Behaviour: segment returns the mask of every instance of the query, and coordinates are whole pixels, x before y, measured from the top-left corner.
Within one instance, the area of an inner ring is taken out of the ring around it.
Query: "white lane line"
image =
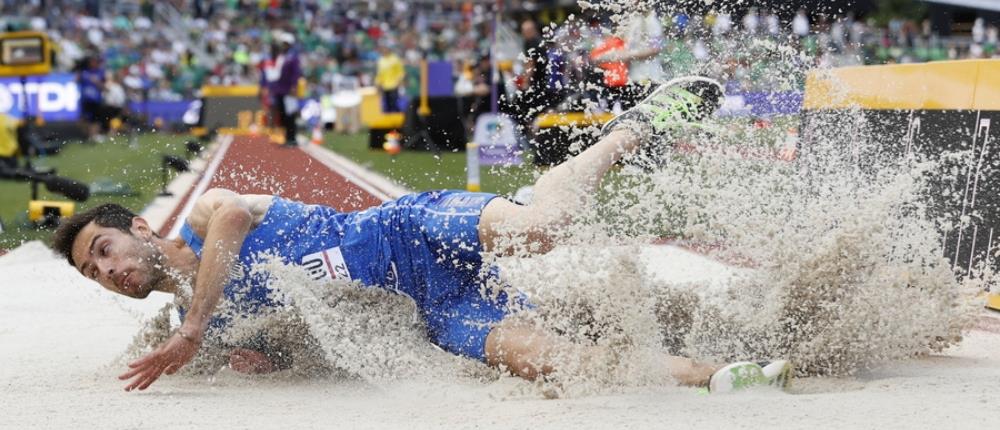
[[[308,145],[302,149],[312,157],[357,186],[383,201],[388,201],[413,192],[398,185],[388,179],[368,170],[345,158],[327,149],[314,145]]]
[[[227,134],[220,137],[220,147],[209,164],[195,188],[186,202],[184,207],[175,221],[167,238],[176,238],[185,220],[190,213],[198,197],[205,192],[234,139],[232,135]]]

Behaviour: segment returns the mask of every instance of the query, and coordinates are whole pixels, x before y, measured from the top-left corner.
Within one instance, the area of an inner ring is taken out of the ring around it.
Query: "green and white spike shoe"
[[[794,373],[794,366],[789,360],[775,360],[768,362],[757,362],[762,368],[764,375],[768,380],[769,385],[785,390],[790,386]]]
[[[759,364],[750,362],[737,362],[728,365],[715,372],[710,378],[708,388],[710,393],[721,393],[737,391],[752,387],[766,385],[770,382],[765,375],[763,369]]]
[[[653,134],[649,137],[661,138],[673,131],[684,127],[697,126],[698,122],[714,113],[721,105],[724,98],[724,90],[718,82],[709,78],[698,76],[687,76],[673,79],[655,88],[648,96],[633,107],[614,118],[602,127],[602,134],[606,135],[619,126],[624,126],[642,135]]]
[[[772,386],[783,390],[788,388],[792,380],[794,367],[790,361],[786,360],[773,360],[775,361],[754,363],[750,362],[737,362],[726,366],[714,373],[709,380],[709,392],[716,393],[731,392],[759,386]]]

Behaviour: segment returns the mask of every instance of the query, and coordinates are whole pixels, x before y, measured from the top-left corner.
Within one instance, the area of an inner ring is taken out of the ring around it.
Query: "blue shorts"
[[[437,191],[405,196],[382,206],[380,217],[384,237],[388,240],[392,263],[398,272],[397,291],[413,298],[426,322],[429,336],[432,342],[450,353],[485,361],[485,342],[491,328],[516,309],[524,305],[524,298],[519,295],[512,302],[504,292],[487,291],[487,282],[496,286],[497,269],[493,267],[483,268],[478,228],[482,210],[496,195],[455,191]]]

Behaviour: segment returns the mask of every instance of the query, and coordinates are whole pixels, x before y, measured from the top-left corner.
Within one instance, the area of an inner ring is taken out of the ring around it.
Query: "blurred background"
[[[952,0],[709,1],[493,1],[176,0],[172,1],[4,0],[0,9],[0,27],[8,34],[31,32],[43,33],[51,44],[51,70],[43,75],[0,77],[0,250],[46,234],[38,229],[58,222],[30,211],[29,201],[70,198],[85,206],[89,195],[106,196],[140,211],[179,169],[176,157],[192,158],[220,132],[262,133],[283,146],[322,145],[412,188],[467,188],[514,194],[541,169],[569,155],[566,126],[596,126],[633,104],[653,83],[688,74],[704,74],[724,81],[729,96],[722,114],[777,130],[774,139],[780,146],[796,128],[807,71],[817,68],[999,57],[1000,1]],[[483,165],[496,165],[471,185],[464,151],[473,142]]]

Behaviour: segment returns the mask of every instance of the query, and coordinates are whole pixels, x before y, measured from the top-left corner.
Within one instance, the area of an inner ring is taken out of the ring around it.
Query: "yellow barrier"
[[[537,117],[535,123],[536,127],[541,128],[586,126],[603,124],[614,118],[614,114],[608,113],[565,112],[567,113],[552,113],[542,114]]]
[[[389,114],[384,114],[374,119],[367,124],[368,128],[381,129],[398,129],[402,127],[405,121],[405,115],[402,113],[387,113]]]
[[[914,150],[931,153],[946,150],[968,149],[973,155],[970,166],[993,166],[998,157],[992,147],[997,137],[996,117],[1000,107],[1000,60],[961,60],[899,65],[863,66],[814,71],[807,76],[803,105],[806,120],[818,110],[859,108],[883,130],[904,138],[881,143],[900,152]],[[993,252],[992,237],[994,229],[1000,228],[1000,218],[986,211],[982,217],[977,217],[968,225],[947,233],[946,257],[959,269],[969,270]],[[932,197],[945,213],[966,212],[966,204],[989,208],[997,205],[996,192],[1000,178],[993,169],[976,167],[965,176],[966,190],[959,209],[954,200]],[[1000,311],[1000,296],[995,293],[987,296],[986,307]],[[839,127],[838,123],[821,121],[812,128]],[[977,232],[988,232],[991,241],[977,240]],[[941,196],[947,195],[946,191],[932,193]],[[836,128],[825,131],[836,133]]]
[[[879,110],[891,109],[908,110],[1000,110],[1000,60],[962,60],[896,65],[847,67],[830,70],[814,71],[807,76],[803,105],[805,109],[837,109],[854,107]]]
[[[382,107],[382,100],[379,92],[374,87],[367,87],[360,90],[362,98],[360,109],[360,121],[367,127],[371,129],[398,129],[403,126],[405,119],[404,113],[384,113]]]
[[[987,302],[986,307],[993,310],[1000,311],[1000,294],[989,294],[987,297]]]
[[[55,201],[33,200],[29,201],[28,210],[28,219],[34,222],[38,222],[45,219],[45,213],[48,208],[48,211],[57,210],[60,217],[69,217],[74,214],[75,204],[71,202],[63,201]]]
[[[259,95],[259,86],[253,85],[225,86],[217,86],[207,85],[202,87],[202,96],[207,97],[255,97]]]

